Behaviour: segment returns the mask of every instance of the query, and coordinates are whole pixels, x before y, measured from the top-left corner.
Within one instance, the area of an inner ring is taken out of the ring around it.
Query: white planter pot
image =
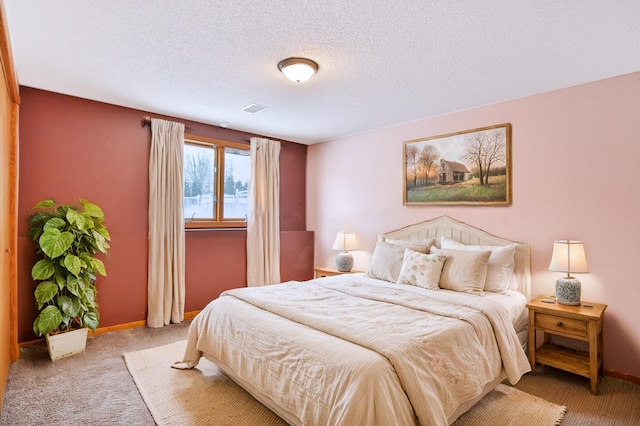
[[[88,329],[89,328],[84,328],[52,335],[48,334],[45,336],[50,357],[52,361],[71,356],[85,351]]]

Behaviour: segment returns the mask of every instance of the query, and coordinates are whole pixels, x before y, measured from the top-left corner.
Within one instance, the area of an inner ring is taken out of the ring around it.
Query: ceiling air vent
[[[267,108],[267,107],[260,105],[256,104],[252,104],[242,109],[242,111],[250,113],[255,113]]]

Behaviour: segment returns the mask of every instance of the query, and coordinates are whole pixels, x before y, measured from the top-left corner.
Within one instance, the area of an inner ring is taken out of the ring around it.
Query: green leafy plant
[[[29,230],[29,238],[37,244],[37,254],[41,257],[32,268],[32,278],[39,282],[35,290],[35,299],[39,313],[33,324],[33,330],[39,336],[55,332],[87,327],[95,331],[99,322],[99,314],[96,301],[97,290],[94,284],[97,273],[106,277],[105,263],[93,256],[99,252],[106,254],[109,248],[110,235],[103,223],[104,213],[100,207],[85,200],[80,200],[81,208],[64,204],[58,205],[53,199],[47,199],[34,206],[34,213],[28,218]]]

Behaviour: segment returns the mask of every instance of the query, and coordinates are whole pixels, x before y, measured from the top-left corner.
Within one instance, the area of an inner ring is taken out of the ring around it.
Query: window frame
[[[214,148],[216,151],[216,163],[214,166],[214,185],[216,197],[214,202],[216,219],[192,219],[184,218],[184,225],[185,229],[212,229],[227,228],[246,229],[247,225],[246,220],[230,219],[224,219],[224,181],[225,159],[225,148],[234,148],[249,151],[251,146],[247,143],[242,143],[189,134],[184,134],[184,144],[207,146]]]

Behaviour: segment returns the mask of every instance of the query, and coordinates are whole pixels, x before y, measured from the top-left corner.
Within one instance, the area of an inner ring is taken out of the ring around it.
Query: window
[[[249,145],[189,135],[185,135],[184,158],[184,215],[186,228],[245,227],[248,214],[248,187],[250,175],[250,162]]]

